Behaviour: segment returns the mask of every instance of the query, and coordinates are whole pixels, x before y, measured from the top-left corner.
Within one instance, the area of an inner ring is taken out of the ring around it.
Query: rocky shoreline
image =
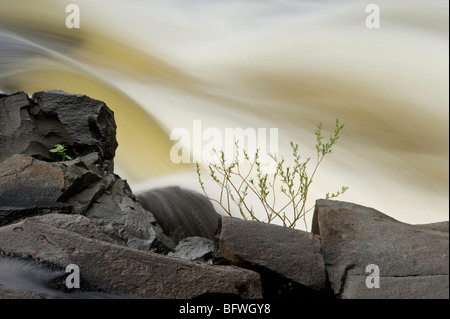
[[[125,180],[114,174],[114,157],[117,146],[114,114],[103,102],[81,95],[74,95],[59,91],[36,92],[30,99],[24,91],[0,96],[0,298],[137,298],[172,299],[213,298],[267,299],[288,298],[322,299],[389,298],[449,298],[449,222],[424,225],[411,225],[400,222],[374,209],[339,201],[317,200],[311,233],[267,224],[220,216],[206,198],[190,190],[175,187],[153,190],[135,197]],[[68,289],[66,267],[75,264],[80,269],[80,287]],[[55,153],[48,152],[56,144],[64,144],[73,160],[60,161]]]

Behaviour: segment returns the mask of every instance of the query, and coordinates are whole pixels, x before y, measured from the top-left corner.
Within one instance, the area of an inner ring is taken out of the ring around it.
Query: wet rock
[[[261,288],[259,275],[251,271],[230,266],[218,266],[196,263],[178,258],[170,257],[150,252],[136,250],[102,241],[92,238],[92,231],[82,235],[80,229],[76,232],[50,224],[41,216],[29,218],[18,223],[5,226],[0,228],[0,255],[7,256],[13,254],[56,265],[62,269],[71,264],[76,264],[80,270],[80,275],[83,279],[82,283],[100,289],[105,293],[111,294],[115,293],[145,298],[184,298],[225,296],[234,296],[242,298],[261,298]],[[77,224],[75,220],[71,222],[65,220],[62,224]],[[66,215],[74,219],[75,215]]]
[[[324,260],[330,283],[334,293],[341,298],[449,298],[449,234],[440,230],[434,230],[435,226],[410,225],[396,220],[374,209],[350,203],[327,200],[317,200],[315,208],[312,231],[320,235]],[[377,274],[369,265],[377,265],[379,272],[379,289],[374,286],[376,282],[374,278]]]
[[[161,227],[165,234],[173,240],[176,245],[183,238],[197,236],[214,240],[215,235],[218,225],[220,215],[216,212],[211,202],[202,195],[194,191],[175,186],[164,188],[151,190],[147,192],[137,195],[137,197],[142,206],[153,214],[157,222]]]
[[[212,240],[200,237],[187,237],[179,242],[177,246],[175,247],[174,252],[170,252],[168,255],[188,260],[199,261],[209,264],[213,264],[214,247],[214,243]]]
[[[220,233],[216,243],[217,249],[214,263],[234,265],[259,272],[261,276],[265,298],[288,298],[299,297],[314,298],[326,297],[326,277],[324,263],[322,257],[319,236],[299,230],[253,221],[246,221],[236,218],[222,217]]]

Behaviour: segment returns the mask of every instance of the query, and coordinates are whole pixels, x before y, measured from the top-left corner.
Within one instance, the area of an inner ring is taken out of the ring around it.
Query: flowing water
[[[381,25],[379,29],[367,29],[365,5],[362,1],[252,0],[213,1],[209,0],[121,1],[76,1],[80,9],[80,28],[66,28],[66,7],[72,1],[40,0],[0,0],[0,91],[7,92],[22,90],[30,94],[39,90],[59,89],[72,93],[82,93],[103,101],[115,112],[119,146],[116,159],[116,172],[128,180],[133,190],[139,192],[155,186],[174,184],[199,189],[193,165],[174,165],[169,156],[173,142],[169,138],[171,130],[179,127],[192,130],[193,120],[201,120],[202,128],[278,128],[279,154],[290,155],[289,140],[300,144],[300,153],[314,158],[315,126],[322,121],[326,130],[333,130],[335,118],[346,125],[333,152],[323,163],[311,190],[311,200],[346,185],[351,188],[340,199],[373,207],[407,223],[426,223],[448,219],[448,161],[449,157],[448,80],[448,0],[378,1]]]

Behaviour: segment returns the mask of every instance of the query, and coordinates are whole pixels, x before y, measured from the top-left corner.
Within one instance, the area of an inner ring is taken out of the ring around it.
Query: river
[[[115,112],[119,145],[115,162],[117,173],[128,181],[134,191],[139,192],[153,187],[176,184],[200,190],[193,164],[174,164],[169,155],[174,141],[170,140],[170,131],[180,127],[192,132],[194,121],[200,120],[203,128],[215,128],[222,132],[227,128],[278,128],[278,153],[289,158],[291,141],[299,143],[300,154],[314,158],[315,126],[322,121],[326,137],[332,131],[337,117],[345,126],[333,151],[322,163],[310,192],[310,202],[345,185],[350,189],[338,199],[373,207],[399,220],[410,223],[426,223],[448,220],[449,198],[448,1],[376,1],[380,11],[380,28],[367,28],[366,4],[360,1],[254,0],[212,1],[207,0],[125,1],[78,1],[80,28],[68,28],[66,8],[72,1],[40,0],[32,1],[0,0],[0,92],[23,90],[29,94],[40,90],[59,89],[72,93],[82,93],[103,101]]]

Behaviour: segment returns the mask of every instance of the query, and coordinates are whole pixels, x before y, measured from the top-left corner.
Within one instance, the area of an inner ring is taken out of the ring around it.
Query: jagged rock
[[[113,113],[104,102],[92,99],[85,95],[77,95],[55,90],[35,93],[31,99],[23,91],[8,95],[0,94],[0,162],[18,153],[32,156],[38,159],[49,161],[58,160],[57,156],[49,151],[55,144],[63,144],[67,147],[69,155],[76,157],[95,152],[99,154],[105,169],[109,172],[113,172],[113,160],[118,143],[115,138],[116,128]]]
[[[350,203],[327,200],[317,200],[313,220],[313,232],[320,235],[324,259],[331,287],[336,295],[341,298],[449,298],[449,234],[440,230],[432,230],[437,226],[423,225],[411,225],[400,222],[374,209]],[[373,287],[370,282],[376,274],[371,268],[365,269],[369,265],[377,265],[379,270],[379,288]]]
[[[126,181],[121,179],[117,179],[108,190],[97,199],[95,204],[86,211],[85,215],[98,225],[103,231],[118,241],[123,243],[129,247],[142,250],[151,250],[165,253],[171,251],[175,246],[173,242],[168,238],[156,223],[155,219],[151,213],[143,208],[136,200]]]
[[[218,225],[220,215],[215,210],[211,202],[207,198],[196,192],[176,186],[151,190],[147,192],[137,195],[137,197],[142,206],[152,213],[166,235],[172,239],[176,244],[184,238],[197,236],[214,240],[215,235]]]
[[[263,286],[264,298],[291,297],[326,297],[326,276],[324,262],[322,258],[319,236],[299,230],[253,221],[245,221],[240,219],[228,217],[222,217],[220,232],[216,243],[217,249],[214,264],[229,264],[253,270],[260,273]]]
[[[261,298],[261,287],[259,274],[251,271],[231,266],[218,266],[196,263],[178,258],[170,257],[150,252],[136,250],[91,238],[94,224],[88,234],[81,234],[81,228],[77,228],[77,232],[48,223],[49,219],[40,216],[33,218],[29,218],[15,224],[0,227],[0,255],[7,256],[26,256],[32,260],[54,264],[63,269],[70,264],[76,264],[80,270],[80,275],[84,280],[80,283],[99,288],[102,292],[110,294],[116,293],[135,296],[143,298],[185,298],[223,296],[234,296],[242,298]],[[66,221],[62,224],[75,224],[79,221]],[[66,215],[74,219],[75,215]],[[61,222],[56,223],[61,226]]]
[[[205,262],[209,264],[213,264],[214,246],[214,242],[210,239],[194,236],[196,237],[188,237],[180,241],[176,247],[175,246],[174,252],[171,252],[167,255],[189,260]]]

